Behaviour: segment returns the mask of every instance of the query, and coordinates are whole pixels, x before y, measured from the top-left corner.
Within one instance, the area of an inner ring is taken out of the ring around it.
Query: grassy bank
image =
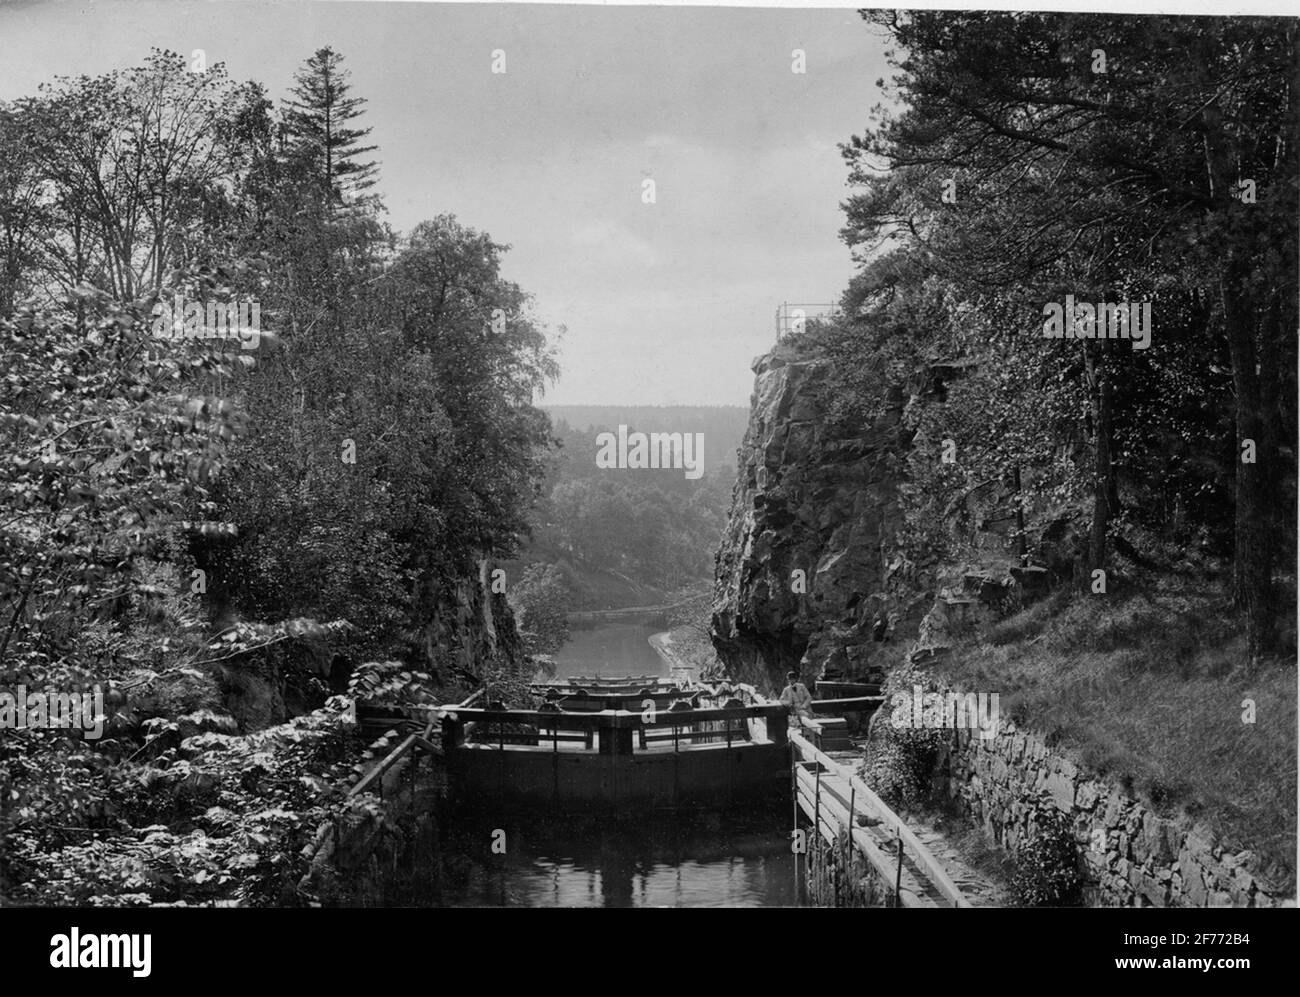
[[[1105,596],[1061,592],[969,639],[930,669],[957,688],[1000,693],[1002,714],[1043,734],[1051,742],[1077,756],[1082,765],[1113,780],[1168,817],[1182,811],[1210,825],[1228,848],[1248,848],[1260,856],[1259,870],[1281,886],[1294,887],[1296,823],[1296,675],[1294,658],[1270,660],[1250,669],[1242,636],[1227,622],[1231,617],[1220,593],[1192,583],[1173,579],[1148,592]]]

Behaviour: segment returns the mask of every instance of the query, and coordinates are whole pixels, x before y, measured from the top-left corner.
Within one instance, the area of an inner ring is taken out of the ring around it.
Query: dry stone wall
[[[1047,803],[1072,818],[1085,885],[1085,902],[1106,906],[1206,907],[1211,906],[1270,907],[1296,905],[1252,870],[1254,855],[1249,851],[1233,852],[1220,846],[1210,829],[1185,817],[1167,818],[1108,782],[1089,775],[1063,754],[1047,746],[1041,737],[1004,719],[997,737],[981,739],[977,730],[954,730],[951,745],[942,753],[935,773],[937,785],[959,804],[972,821],[982,826],[988,836],[1014,854],[1034,832],[1035,814]]]

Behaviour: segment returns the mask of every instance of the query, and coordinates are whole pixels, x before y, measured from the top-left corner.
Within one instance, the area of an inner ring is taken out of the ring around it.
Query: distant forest
[[[594,449],[595,434],[603,430],[616,431],[620,424],[628,425],[629,429],[645,432],[703,432],[705,441],[704,456],[706,468],[735,472],[736,452],[744,437],[749,413],[747,406],[627,406],[575,405],[571,406],[539,406],[550,415],[557,428],[567,426],[577,430],[590,431]]]
[[[747,425],[748,409],[738,406],[546,406],[561,446],[551,457],[534,519],[533,539],[513,569],[527,573],[524,585],[510,587],[526,636],[548,629],[540,624],[541,617],[554,618],[559,608],[587,609],[654,604],[673,599],[684,590],[711,582],[715,552],[726,520],[736,468],[736,454]],[[622,424],[631,432],[703,433],[705,476],[690,481],[681,470],[601,470],[595,460],[598,433],[616,430]],[[536,650],[546,650],[565,633],[557,626],[552,639],[533,644]]]

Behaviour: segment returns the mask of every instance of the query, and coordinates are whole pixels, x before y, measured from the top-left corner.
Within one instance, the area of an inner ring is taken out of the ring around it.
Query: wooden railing
[[[826,699],[815,699],[810,702],[810,707],[815,715],[835,715],[873,711],[879,708],[886,699],[882,696],[860,696]]]
[[[419,758],[421,752],[436,756],[443,754],[441,748],[431,742],[430,738],[437,721],[431,721],[421,734],[410,734],[375,766],[368,771],[346,794],[345,800],[349,800],[364,793],[374,791],[381,800],[384,796],[383,777],[390,769],[409,756],[411,760],[408,784],[414,786],[418,770]]]
[[[814,694],[819,697],[829,699],[880,695],[880,683],[870,683],[836,679],[818,679],[815,684]]]
[[[633,687],[627,690],[617,690],[575,688],[564,691],[555,688],[546,694],[547,700],[570,712],[593,712],[605,709],[643,709],[647,701],[652,702],[656,710],[666,709],[677,701],[697,701],[705,690],[685,690],[675,687],[665,688]]]
[[[432,741],[432,735],[440,720],[444,707],[430,707],[439,715],[430,720],[420,733],[412,733],[403,739],[376,764],[363,774],[344,796],[343,808],[320,825],[312,840],[303,850],[302,855],[310,861],[316,857],[327,842],[332,839],[334,847],[339,845],[340,825],[348,820],[347,806],[356,798],[371,791],[383,801],[385,792],[384,779],[388,772],[409,758],[409,772],[407,778],[398,786],[399,792],[404,790],[413,796],[416,788],[421,754],[442,756],[442,749]],[[463,703],[451,708],[464,708],[480,699],[484,693],[480,690],[472,694]]]
[[[552,690],[565,691],[576,689],[582,689],[588,691],[600,690],[619,691],[634,691],[641,688],[653,688],[667,685],[668,681],[662,677],[646,675],[609,678],[598,676],[568,676],[563,680],[540,683],[534,683],[531,687],[532,691],[540,695]]]
[[[812,774],[795,764],[794,787],[796,793],[803,792],[803,800],[798,802],[807,812],[810,800],[815,833],[823,833],[824,824],[834,841],[841,829],[848,828],[850,841],[867,859],[885,882],[894,882],[896,900],[903,906],[925,906],[924,898],[907,894],[899,888],[905,855],[911,867],[943,900],[954,907],[971,907],[970,903],[933,855],[901,818],[890,809],[870,787],[843,765],[820,750],[799,733],[793,731],[789,737],[794,753],[794,761],[813,762],[819,767]],[[879,843],[856,823],[859,814],[870,818],[896,842],[896,855],[887,855]],[[839,790],[832,791],[822,778],[823,770],[834,774],[848,786],[848,799],[843,799]]]
[[[763,720],[768,741],[785,744],[788,712],[781,704],[759,703],[747,705],[733,698],[728,706],[709,708],[678,708],[682,700],[665,710],[611,710],[568,712],[551,703],[538,710],[478,708],[456,708],[445,711],[442,744],[449,751],[471,741],[504,750],[508,745],[538,745],[548,742],[557,752],[561,743],[581,742],[589,750],[595,741],[601,754],[632,754],[635,745],[644,751],[651,743],[672,741],[675,750],[705,743],[731,743],[751,740],[749,720]]]

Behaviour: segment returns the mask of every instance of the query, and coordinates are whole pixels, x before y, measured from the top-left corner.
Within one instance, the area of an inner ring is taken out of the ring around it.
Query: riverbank
[[[651,646],[667,666],[674,681],[679,682],[712,678],[714,669],[718,663],[710,643],[689,627],[681,627],[653,634],[648,639]]]

